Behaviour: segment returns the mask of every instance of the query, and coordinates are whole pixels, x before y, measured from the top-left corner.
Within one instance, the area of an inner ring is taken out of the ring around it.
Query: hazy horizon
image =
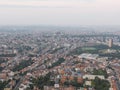
[[[12,31],[12,32],[17,31],[43,31],[47,32],[45,31],[56,32],[56,31],[63,32],[67,32],[65,31],[70,32],[92,32],[90,33],[94,32],[98,32],[96,33],[104,32],[102,33],[106,32],[115,33],[119,33],[120,31],[120,26],[59,26],[45,25],[27,25],[29,26],[21,25],[7,25],[9,26],[6,25],[4,26],[0,26],[0,33],[2,30],[2,32],[6,31],[4,32],[9,31],[7,32]]]

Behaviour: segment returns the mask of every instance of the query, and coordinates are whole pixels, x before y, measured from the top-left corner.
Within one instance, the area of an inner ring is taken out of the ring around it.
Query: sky
[[[0,25],[51,25],[70,26],[89,25],[120,25],[120,0],[0,0]]]

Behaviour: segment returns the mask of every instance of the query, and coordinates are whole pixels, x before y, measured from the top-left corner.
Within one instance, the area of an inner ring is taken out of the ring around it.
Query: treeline
[[[63,58],[59,58],[59,60],[53,63],[52,66],[49,66],[48,69],[52,68],[59,65],[65,61],[65,59]]]
[[[51,73],[46,74],[48,75],[38,77],[37,79],[35,78],[32,79],[32,83],[34,84],[30,85],[30,89],[28,90],[33,90],[33,85],[37,87],[42,90],[43,90],[44,86],[54,86],[55,82],[50,80]]]
[[[95,69],[94,69],[92,74],[95,75],[103,75],[106,79],[108,76],[107,71],[102,69],[97,69],[99,70]]]
[[[32,59],[28,59],[30,60],[23,60],[23,61],[19,63],[20,64],[16,66],[11,70],[15,72],[16,71],[18,71],[24,69],[26,67],[30,66],[32,63],[33,65],[33,63]]]
[[[15,57],[17,55],[15,54],[0,54],[0,57]]]

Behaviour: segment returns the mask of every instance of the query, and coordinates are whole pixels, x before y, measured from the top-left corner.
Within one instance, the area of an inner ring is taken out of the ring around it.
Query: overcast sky
[[[74,26],[83,25],[120,25],[120,0],[0,0],[0,25],[70,25]]]

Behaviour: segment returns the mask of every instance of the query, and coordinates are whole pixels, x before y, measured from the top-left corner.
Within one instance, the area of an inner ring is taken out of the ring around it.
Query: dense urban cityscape
[[[92,28],[84,27],[79,28],[49,27],[36,27],[38,28],[32,27],[0,27],[0,90],[120,90],[120,70],[119,72],[120,66],[120,39],[119,32],[110,32],[104,31],[106,32],[94,31],[88,30]]]
[[[0,0],[0,90],[120,90],[120,0]]]

